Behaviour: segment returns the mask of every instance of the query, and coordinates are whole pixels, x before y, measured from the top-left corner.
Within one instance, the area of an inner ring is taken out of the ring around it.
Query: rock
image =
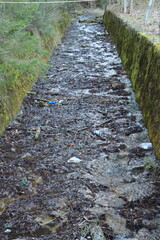
[[[96,226],[92,228],[91,231],[92,239],[95,240],[106,240],[106,239],[102,230],[100,226]]]
[[[71,174],[70,172],[67,176],[67,179],[78,179],[79,178],[79,174],[76,172],[72,172]]]
[[[137,238],[138,236],[138,239],[146,240],[150,240],[148,239],[152,240],[151,237],[151,233],[148,229],[144,228],[140,229],[136,235]]]
[[[49,94],[50,93],[53,95],[59,95],[61,92],[60,88],[53,88],[49,90]]]
[[[15,148],[11,148],[12,153],[13,152],[16,152],[16,149]]]
[[[23,154],[21,158],[23,159],[24,158],[31,157],[33,156],[29,153],[25,153],[24,156]]]
[[[110,228],[112,228],[114,234],[119,235],[125,235],[125,236],[129,235],[130,232],[129,231],[126,227],[126,219],[118,214],[117,214],[115,210],[111,209],[105,214],[107,224],[108,224]]]
[[[151,150],[152,148],[152,144],[150,143],[141,143],[138,147],[144,150]]]
[[[40,136],[41,130],[41,128],[39,127],[37,127],[36,132],[34,138],[34,140],[38,140]]]
[[[41,107],[47,106],[46,105],[46,103],[42,101],[39,101],[38,105]]]
[[[88,240],[86,238],[82,237],[81,236],[80,240]]]
[[[93,130],[93,133],[97,135],[101,135],[100,136],[104,133],[101,131],[97,130]]]
[[[15,240],[28,240],[25,238],[15,238],[17,239],[12,239]],[[35,240],[35,238],[33,239]]]
[[[139,240],[135,238],[128,238],[127,236],[123,235],[117,235],[115,239],[114,237],[114,240]]]
[[[0,200],[0,215],[5,211],[6,207],[6,205],[3,200]]]
[[[127,157],[128,157],[128,152],[123,152],[125,151],[121,152],[116,156],[120,159],[123,159]]]
[[[71,158],[66,162],[71,163],[80,163],[82,160],[76,157],[73,157]]]
[[[16,120],[12,120],[10,123],[10,127],[11,125],[12,127],[15,126],[19,126],[20,124],[21,123],[17,121],[17,118]]]
[[[17,239],[12,239],[15,240],[28,240],[25,238],[15,238]],[[32,238],[30,239],[36,240],[38,238]]]

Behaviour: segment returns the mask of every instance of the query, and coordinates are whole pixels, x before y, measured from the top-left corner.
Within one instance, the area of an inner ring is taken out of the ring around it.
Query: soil
[[[75,22],[71,24],[61,43],[54,52],[50,61],[50,68],[46,74],[47,80],[39,79],[24,101],[21,111],[6,128],[5,133],[0,138],[0,169],[1,173],[0,228],[0,239],[7,240],[74,240],[97,239],[94,234],[95,226],[100,226],[107,240],[132,240],[152,240],[160,238],[160,225],[159,210],[160,206],[159,189],[159,174],[153,148],[144,149],[140,143],[150,143],[147,131],[144,126],[141,113],[137,106],[130,82],[118,56],[115,47],[101,22],[99,18],[90,13],[86,13],[78,18]],[[152,169],[150,173],[147,169]]]

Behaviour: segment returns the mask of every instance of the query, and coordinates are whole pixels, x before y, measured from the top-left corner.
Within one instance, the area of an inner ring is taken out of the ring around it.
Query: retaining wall
[[[106,11],[103,18],[104,23],[107,30],[111,36],[113,41],[116,46],[118,53],[121,59],[131,81],[136,95],[137,101],[143,114],[145,124],[148,129],[150,139],[154,146],[156,155],[160,161],[160,42],[156,41],[156,36],[149,36],[143,33],[138,32],[127,23],[110,11]]]

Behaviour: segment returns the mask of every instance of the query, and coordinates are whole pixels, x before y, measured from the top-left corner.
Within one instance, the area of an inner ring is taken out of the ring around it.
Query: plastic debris
[[[97,130],[93,130],[93,133],[97,135],[101,135],[100,136],[104,133],[101,131]]]
[[[16,152],[16,149],[15,148],[11,148],[12,153],[13,152]]]
[[[56,104],[58,102],[54,101],[51,101],[47,103],[51,104]]]
[[[72,157],[66,162],[71,163],[80,163],[82,160],[76,157]]]
[[[151,150],[152,148],[152,144],[150,143],[143,143],[139,145],[140,148],[144,150]]]
[[[11,229],[7,229],[3,232],[7,233],[11,233]]]
[[[12,227],[12,224],[4,224],[4,228],[8,229]]]
[[[41,128],[39,127],[37,127],[36,132],[34,138],[36,140],[38,140],[40,136],[41,130]]]
[[[22,178],[20,181],[20,182],[22,185],[26,185],[27,183],[27,182],[26,178]]]
[[[70,147],[75,146],[75,143],[73,142],[71,143],[70,143],[66,146]]]

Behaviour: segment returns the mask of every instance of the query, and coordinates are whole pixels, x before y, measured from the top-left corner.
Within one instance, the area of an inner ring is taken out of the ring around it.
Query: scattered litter
[[[59,141],[61,139],[57,137],[54,137],[55,142],[56,141]]]
[[[46,103],[42,101],[39,101],[38,105],[41,107],[47,106],[46,105]]]
[[[7,229],[3,232],[7,233],[11,233],[11,229]]]
[[[49,90],[49,94],[50,93],[53,95],[59,95],[61,91],[59,88],[53,88]]]
[[[75,144],[73,141],[71,144],[70,142],[67,146],[71,147],[76,145]]]
[[[29,91],[28,94],[32,95],[36,95],[38,93]]]
[[[34,99],[37,103],[37,101],[48,102],[50,100],[40,98],[36,98]]]
[[[88,46],[86,45],[81,45],[82,48],[86,48]]]
[[[8,229],[12,227],[12,224],[4,224],[4,228]]]
[[[22,178],[20,181],[20,182],[22,185],[26,185],[27,183],[27,182],[26,178]]]
[[[13,152],[16,152],[16,149],[15,148],[11,148],[12,153]]]
[[[71,163],[80,163],[82,160],[76,157],[73,157],[71,158],[66,162]]]
[[[68,69],[66,68],[61,68],[56,70],[59,71],[57,72],[63,71]]]
[[[65,100],[60,100],[59,103],[63,103],[64,101]]]
[[[139,148],[146,150],[151,150],[152,148],[152,144],[150,143],[141,143],[139,146]]]
[[[51,104],[56,104],[58,102],[54,101],[51,101],[47,103]]]
[[[25,158],[33,156],[29,153],[24,153],[26,154],[22,155],[21,159],[22,157],[22,159]]]
[[[39,127],[37,127],[36,132],[34,138],[36,140],[38,140],[40,136],[41,130],[41,128]]]
[[[101,135],[100,136],[104,133],[101,131],[97,130],[93,130],[93,133],[97,135]]]

